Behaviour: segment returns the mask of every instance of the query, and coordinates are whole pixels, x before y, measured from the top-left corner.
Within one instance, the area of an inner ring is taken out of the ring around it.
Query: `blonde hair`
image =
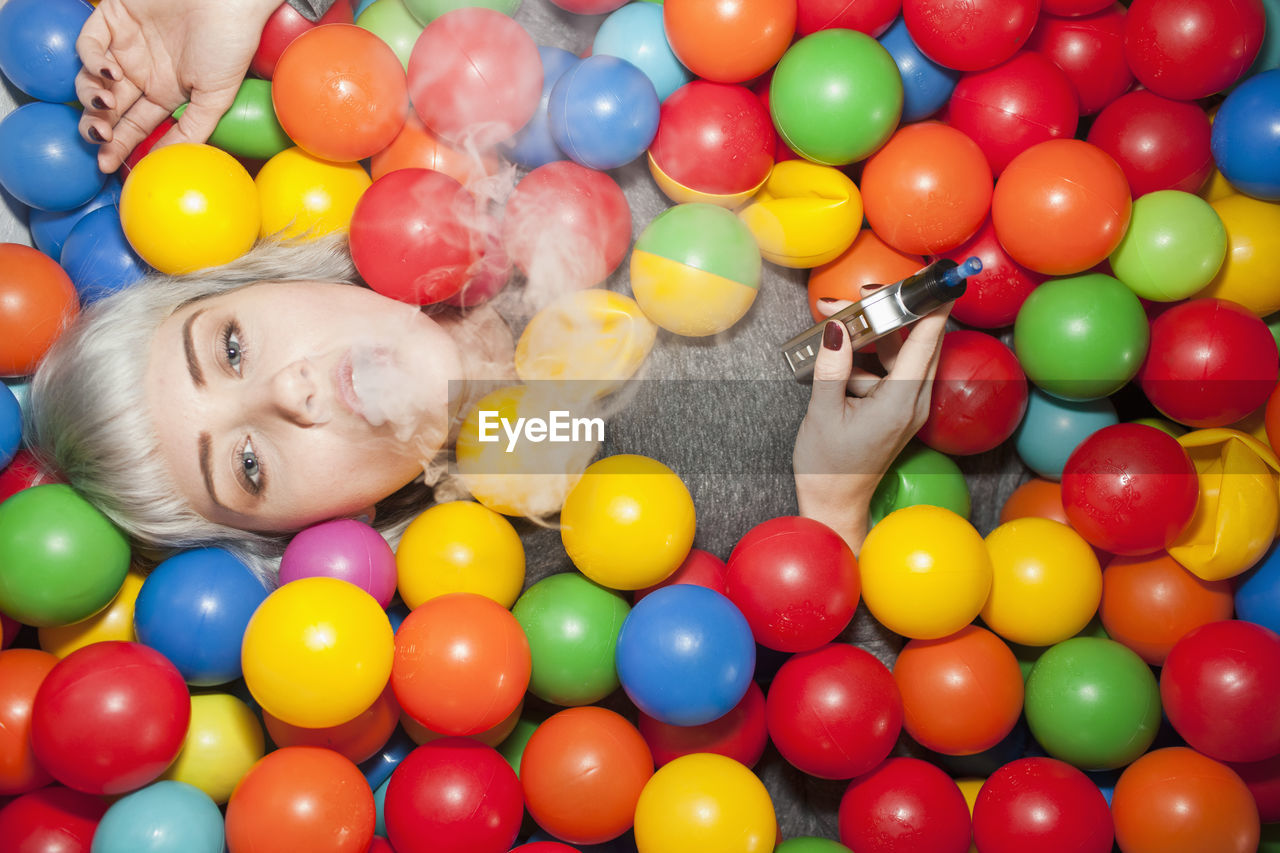
[[[43,358],[32,381],[24,435],[37,459],[93,503],[132,539],[141,562],[156,562],[175,550],[218,545],[235,553],[263,580],[273,584],[281,555],[291,533],[264,534],[213,523],[199,514],[183,499],[163,461],[145,397],[143,380],[153,337],[161,323],[182,305],[266,281],[330,281],[362,286],[342,235],[309,241],[262,241],[245,255],[226,265],[183,275],[154,274],[85,308]],[[431,495],[426,486],[411,484],[378,507],[377,524],[389,538],[397,538],[411,512],[422,510]]]

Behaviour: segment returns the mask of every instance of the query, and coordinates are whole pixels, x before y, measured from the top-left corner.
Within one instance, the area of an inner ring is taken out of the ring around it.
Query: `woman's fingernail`
[[[87,131],[88,135],[93,142],[100,143],[104,143],[106,140],[96,128],[91,126]]]
[[[111,69],[104,66],[100,71],[100,75],[104,78],[108,80],[115,81],[115,76]]]
[[[838,299],[831,297],[821,297],[817,300],[822,303],[834,303],[839,301]]]
[[[824,327],[823,336],[823,346],[830,350],[839,350],[843,343],[843,335],[837,321],[828,321]]]
[[[103,110],[107,109],[107,106],[104,100],[99,96],[94,96],[90,104],[96,109]]]

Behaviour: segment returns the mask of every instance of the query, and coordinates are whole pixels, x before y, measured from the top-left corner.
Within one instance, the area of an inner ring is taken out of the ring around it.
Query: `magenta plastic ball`
[[[280,564],[279,579],[281,584],[306,577],[333,577],[356,585],[374,597],[384,609],[389,605],[396,589],[397,573],[394,551],[382,536],[369,525],[352,519],[337,519],[308,527],[295,535],[286,548]]]

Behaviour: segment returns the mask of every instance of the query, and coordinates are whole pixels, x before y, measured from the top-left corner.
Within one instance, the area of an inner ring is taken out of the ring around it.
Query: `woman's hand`
[[[104,172],[114,172],[137,145],[181,104],[191,102],[174,128],[157,144],[206,141],[224,112],[231,105],[259,43],[262,28],[281,0],[102,0],[82,29],[76,47],[84,66],[76,81],[77,96],[86,108],[80,122],[80,133],[89,141],[101,144],[97,162]]]
[[[847,330],[840,322],[830,321],[824,329],[824,345],[815,362],[813,386],[807,412],[797,434],[793,456],[797,496],[800,514],[821,521],[836,530],[857,553],[866,534],[871,496],[884,473],[927,418],[946,320],[950,304],[916,322],[905,339],[891,334],[876,343],[877,354],[885,370],[884,377],[855,366]],[[829,315],[847,306],[848,302],[819,303],[820,310]]]

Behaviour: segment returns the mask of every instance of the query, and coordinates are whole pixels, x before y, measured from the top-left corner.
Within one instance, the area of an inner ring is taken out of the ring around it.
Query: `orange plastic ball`
[[[64,327],[78,312],[78,298],[72,282],[60,265],[36,249],[16,243],[0,243],[0,269],[5,270],[0,280],[0,376],[15,377],[31,374],[36,365]]]
[[[1155,554],[1135,557],[1116,556],[1107,566],[1103,574],[1103,591],[1099,614],[1109,636],[1133,650],[1149,664],[1161,666],[1173,645],[1185,634],[1200,625],[1232,618],[1234,603],[1230,580],[1204,580],[1194,575],[1165,552]]]
[[[598,844],[620,836],[632,826],[639,796],[654,771],[651,750],[636,728],[621,715],[594,705],[563,710],[547,719],[533,732],[524,749],[519,773],[529,814],[549,833],[572,844]]]
[[[672,50],[681,63],[698,77],[720,83],[736,83],[751,80],[772,68],[790,46],[795,30],[797,8],[795,0],[668,0],[663,5],[664,29]]]
[[[1017,263],[1046,275],[1065,276],[1088,270],[1107,258],[1120,243],[1129,225],[1132,203],[1129,186],[1123,170],[1109,154],[1088,142],[1072,139],[1056,139],[1034,145],[1014,158],[1001,175],[992,198],[991,211],[996,234],[1002,246]]]
[[[32,749],[30,736],[32,707],[38,688],[58,660],[54,654],[34,649],[11,649],[0,653],[0,796],[12,796],[26,793],[49,784],[54,779],[38,762]]]
[[[1017,487],[1004,502],[999,518],[1000,525],[1017,518],[1038,517],[1050,519],[1065,524],[1069,524],[1062,502],[1061,483],[1039,478],[1033,478]]]
[[[465,186],[496,173],[501,166],[497,156],[488,152],[469,153],[450,146],[425,126],[415,113],[410,111],[403,128],[391,143],[373,156],[370,163],[372,178],[376,180],[392,171],[408,168],[427,168],[444,173]]]
[[[1260,834],[1259,814],[1253,796],[1238,774],[1225,765],[1185,747],[1171,747],[1153,751],[1142,756],[1126,768],[1115,785],[1112,801],[1116,843],[1127,853],[1254,853],[1258,846]]]
[[[904,727],[915,740],[927,748],[947,755],[970,755],[993,747],[1011,732],[1022,710],[1024,695],[1024,684],[1018,660],[1007,644],[989,630],[971,625],[950,636],[934,640],[913,639],[906,644],[893,665],[893,676],[902,696],[904,712]]]
[[[836,259],[811,270],[808,280],[808,303],[814,321],[820,321],[826,317],[817,310],[817,302],[821,297],[855,301],[862,297],[861,290],[863,285],[893,283],[917,272],[926,264],[921,255],[902,252],[889,246],[871,228],[863,228],[849,247]]]

